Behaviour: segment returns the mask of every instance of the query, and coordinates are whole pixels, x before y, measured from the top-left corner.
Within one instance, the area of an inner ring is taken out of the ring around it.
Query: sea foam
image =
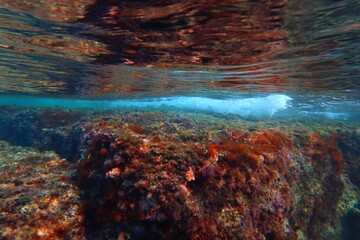
[[[80,109],[84,108],[93,109],[111,109],[156,110],[169,110],[169,109],[222,114],[234,114],[242,116],[248,116],[261,117],[272,116],[278,111],[286,109],[291,98],[285,95],[274,94],[264,97],[242,98],[220,99],[216,99],[204,97],[192,97],[178,96],[159,98],[152,98],[132,100],[127,99],[115,100],[84,100],[74,99],[52,98],[33,97],[13,96],[0,96],[0,105],[11,105],[32,107],[54,107],[72,109]]]
[[[257,117],[262,116],[271,116],[278,111],[286,109],[291,98],[285,95],[270,95],[266,97],[260,97],[237,99],[216,99],[201,97],[174,97],[143,100],[144,101],[126,100],[118,100],[110,103],[111,107],[120,108],[130,108],[153,109],[170,109],[187,110],[205,112],[223,114],[234,114],[244,116],[253,116]]]

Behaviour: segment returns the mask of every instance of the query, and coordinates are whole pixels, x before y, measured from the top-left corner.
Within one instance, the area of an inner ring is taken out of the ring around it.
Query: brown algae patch
[[[0,183],[0,239],[84,239],[83,234],[83,219],[80,213],[80,200],[77,188],[72,180],[75,175],[76,168],[66,160],[60,159],[58,155],[53,152],[40,152],[35,149],[12,146],[5,142],[0,141],[0,170],[1,174]]]

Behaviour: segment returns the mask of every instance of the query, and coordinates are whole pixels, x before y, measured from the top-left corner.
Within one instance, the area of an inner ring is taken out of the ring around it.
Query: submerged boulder
[[[224,129],[206,129],[206,124],[199,123],[184,127],[181,122],[167,122],[166,127],[170,125],[178,131],[169,133],[161,132],[161,124],[157,125],[147,118],[148,122],[136,127],[122,122],[111,121],[91,124],[84,128],[85,135],[84,156],[80,163],[80,188],[84,190],[82,196],[86,204],[84,210],[87,231],[87,235],[100,239],[119,236],[123,239],[313,239],[326,239],[341,236],[341,218],[356,202],[357,198],[355,188],[344,176],[346,161],[339,146],[344,143],[341,136],[329,131],[282,132],[278,130],[259,128],[253,131]]]

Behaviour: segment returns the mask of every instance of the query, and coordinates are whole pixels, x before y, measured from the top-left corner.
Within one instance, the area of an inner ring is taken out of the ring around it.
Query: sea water
[[[322,154],[328,154],[336,166],[337,145],[345,160],[345,166],[334,171],[343,177],[340,183],[347,186],[334,203],[316,202],[323,205],[342,203],[342,223],[327,224],[321,232],[297,232],[292,235],[300,239],[329,236],[347,239],[360,239],[360,233],[349,222],[358,218],[358,178],[360,101],[359,21],[360,3],[356,1],[270,1],[231,1],[227,2],[211,1],[207,3],[200,1],[151,1],[147,3],[124,1],[119,3],[108,1],[54,1],[50,3],[2,0],[0,4],[0,92],[2,161],[34,158],[34,167],[55,157],[49,153],[42,154],[36,151],[52,150],[71,161],[84,161],[86,141],[97,135],[79,135],[95,122],[116,122],[138,134],[160,131],[162,139],[182,129],[184,135],[178,139],[190,138],[189,131],[194,131],[195,139],[205,139],[201,134],[196,137],[197,129],[206,129],[208,144],[218,144],[216,150],[208,146],[207,155],[214,159],[223,158],[234,153],[222,142],[231,131],[232,141],[236,138],[235,129],[249,131],[248,138],[241,139],[248,144],[257,136],[250,132],[277,131],[305,135],[293,142],[295,147],[307,149],[308,153],[290,152],[289,159],[293,155],[305,161],[307,153],[317,159]],[[25,203],[31,200],[12,196],[17,201],[24,201],[24,206],[11,212],[8,207],[2,207],[0,221],[6,222],[6,227],[0,227],[0,236],[5,239],[27,239],[21,236],[28,226],[11,224],[17,219],[30,217],[24,213],[33,211]],[[127,225],[126,221],[115,226],[115,230],[107,238],[105,226],[96,233],[89,231],[83,235],[90,239],[110,239],[118,234],[119,239],[139,239],[152,233],[147,223]],[[8,177],[16,170],[9,170],[7,164],[3,164],[2,196],[4,205],[11,206],[9,185],[27,181],[20,173],[18,182]],[[223,208],[219,214],[231,228],[240,229],[247,224],[241,214],[232,212],[231,217],[238,219],[237,228],[223,211],[235,211]],[[31,237],[43,239],[67,235],[39,227]],[[208,169],[189,167],[186,178],[215,174]],[[317,182],[311,199],[318,197],[315,192],[327,191],[327,183]],[[319,130],[331,146],[327,151],[316,135],[310,134]],[[189,180],[190,191],[182,189],[179,194],[186,196],[197,189]],[[282,239],[272,231],[263,235],[264,239]],[[102,177],[107,179],[119,173],[112,169]],[[287,200],[278,199],[277,194],[274,198],[279,209]],[[296,203],[307,200],[307,208],[311,210],[311,200],[298,198]],[[141,203],[143,209],[151,208],[155,203]],[[155,120],[148,114],[166,114]],[[60,165],[55,165],[56,171],[67,173]],[[212,131],[220,132],[225,136],[215,137]],[[309,221],[318,221],[315,211]],[[47,176],[55,182],[61,180],[53,176]],[[66,186],[70,191],[76,191],[71,184]],[[141,142],[153,141],[144,136]],[[161,131],[154,129],[155,124],[161,126]],[[191,236],[185,234],[177,238],[182,239]],[[307,137],[310,144],[302,143]],[[40,210],[34,212],[40,217]],[[32,147],[25,150],[20,147]],[[164,233],[164,239],[170,238]]]

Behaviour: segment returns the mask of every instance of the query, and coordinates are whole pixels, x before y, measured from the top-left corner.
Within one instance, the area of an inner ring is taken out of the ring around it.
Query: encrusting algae
[[[74,177],[76,177],[76,167],[65,159],[60,159],[58,155],[53,152],[42,152],[29,148],[11,146],[5,142],[0,141],[0,168],[1,172],[0,185],[0,239],[85,239],[83,222],[83,218],[80,210],[81,204],[79,195],[79,191],[75,184]]]
[[[56,156],[49,158],[45,153],[10,164],[10,160],[4,161],[2,187],[4,192],[1,206],[10,205],[30,192],[22,187],[32,183],[30,200],[11,211],[6,206],[1,209],[6,226],[1,228],[2,238],[11,239],[21,232],[35,239],[267,239],[328,239],[341,237],[342,231],[341,219],[358,203],[358,182],[353,168],[359,168],[356,129],[350,126],[335,130],[315,125],[307,128],[305,123],[293,122],[291,128],[278,121],[256,122],[234,119],[223,120],[209,115],[148,112],[121,112],[117,114],[88,114],[83,118],[75,117],[63,133],[62,138],[78,139],[78,149],[71,163]],[[16,188],[15,177],[22,182]],[[42,181],[31,181],[27,178],[38,178]],[[56,130],[56,121],[51,125]],[[59,127],[64,129],[63,123],[59,123]],[[20,162],[23,168],[18,172]],[[22,216],[27,216],[23,223]]]

